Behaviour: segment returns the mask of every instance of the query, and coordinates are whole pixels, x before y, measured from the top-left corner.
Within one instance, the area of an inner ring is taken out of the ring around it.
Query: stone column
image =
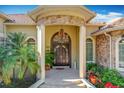
[[[83,24],[81,27],[80,25],[79,38],[79,74],[80,78],[85,78],[86,74],[86,28]]]
[[[44,81],[45,81],[45,26],[43,25],[39,25],[41,26],[37,26],[37,47],[39,56],[38,57],[38,62],[40,66],[40,69],[37,76],[39,80],[40,79]]]

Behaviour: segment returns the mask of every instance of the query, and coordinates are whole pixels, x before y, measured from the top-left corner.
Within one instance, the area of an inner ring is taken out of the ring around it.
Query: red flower
[[[92,75],[90,75],[89,78],[96,78],[96,76]]]
[[[108,82],[105,84],[105,88],[111,88],[113,86],[111,82]]]
[[[103,83],[102,82],[99,78],[98,81],[99,83]]]

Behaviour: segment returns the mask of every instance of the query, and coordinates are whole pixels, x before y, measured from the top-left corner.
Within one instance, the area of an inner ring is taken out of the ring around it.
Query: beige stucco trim
[[[119,41],[123,38],[119,37],[116,41],[116,54],[115,52],[116,58],[115,57],[116,61],[116,69],[120,71],[124,71],[124,68],[119,68]]]
[[[119,30],[124,30],[124,27],[122,26],[117,26],[119,27],[110,28],[96,32],[95,32],[90,35],[95,36],[96,36],[101,34],[111,32]]]
[[[83,24],[81,27],[80,25],[79,38],[79,74],[80,78],[85,78],[86,76],[86,28]]]
[[[68,5],[70,6],[66,5],[60,5],[56,6],[50,5],[42,5],[44,6],[40,6],[27,14],[30,16],[31,16],[32,19],[36,21],[39,19],[40,16],[41,18],[44,17],[54,15],[67,15],[76,16],[81,18],[85,18],[86,20],[86,22],[90,20],[91,19],[96,16],[96,14],[83,6],[79,5]]]
[[[96,57],[95,50],[96,52],[95,46],[96,48],[95,40],[95,36],[94,38],[90,36],[89,36],[85,39],[88,40],[86,39],[91,39],[93,43],[93,63],[96,63]],[[90,62],[89,61],[89,63],[90,63]]]
[[[1,14],[0,12],[0,17],[2,17],[4,19],[9,19],[10,21],[10,19],[7,15],[2,12]]]
[[[38,58],[38,62],[40,66],[41,67],[39,72],[37,74],[37,78],[41,79],[41,80],[45,81],[45,25],[40,25],[38,26],[37,27],[37,46],[39,57]]]
[[[79,8],[84,10],[91,14],[92,15],[96,16],[96,14],[88,9],[82,5],[56,5],[56,6],[50,5],[43,5],[41,6],[40,6],[36,8],[30,12],[28,13],[30,14],[34,14],[42,9],[48,7],[46,8],[54,7],[58,7],[58,6],[61,7],[70,7],[68,8],[73,7],[79,7]]]
[[[86,23],[86,26],[95,26],[100,27],[105,26],[105,24],[97,23]]]
[[[13,23],[2,23],[5,25],[30,25],[28,26],[33,25],[31,26],[35,25],[34,26],[37,24],[25,24]]]

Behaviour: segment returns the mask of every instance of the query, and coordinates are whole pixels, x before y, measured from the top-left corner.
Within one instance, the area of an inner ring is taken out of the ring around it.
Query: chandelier
[[[68,37],[67,33],[64,32],[64,29],[60,29],[60,30],[54,38],[53,40],[58,43],[62,43],[60,44],[65,43],[69,42],[69,35]]]

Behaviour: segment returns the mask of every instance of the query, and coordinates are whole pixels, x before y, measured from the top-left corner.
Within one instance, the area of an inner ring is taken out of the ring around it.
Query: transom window
[[[93,62],[93,43],[92,39],[88,38],[86,41],[86,61],[89,63]]]
[[[124,39],[123,39],[119,41],[119,68],[124,68]]]

